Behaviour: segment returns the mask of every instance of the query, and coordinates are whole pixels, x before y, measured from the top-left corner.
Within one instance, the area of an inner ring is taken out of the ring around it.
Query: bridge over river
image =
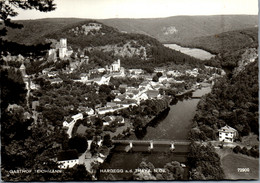
[[[185,153],[189,152],[189,147],[191,143],[190,141],[186,140],[140,140],[112,140],[112,142],[115,146],[115,150],[118,151],[123,151],[127,152],[131,151],[148,152],[166,152]]]

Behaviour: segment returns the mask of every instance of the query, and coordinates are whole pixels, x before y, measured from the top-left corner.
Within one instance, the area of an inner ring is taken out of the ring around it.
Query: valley
[[[102,19],[96,20],[72,18],[61,18],[15,21],[23,24],[24,28],[20,30],[8,28],[8,34],[1,39],[1,93],[2,161],[2,176],[5,181],[40,181],[120,180],[216,180],[257,179],[259,154],[258,91],[258,35],[257,16],[245,15],[218,15],[214,16],[177,16],[164,18],[144,19]],[[240,166],[255,169],[244,177],[237,170]],[[60,174],[36,174],[37,170],[57,170]],[[33,170],[20,174],[11,173],[21,169]],[[181,141],[189,142],[184,145],[177,144]],[[119,140],[130,142],[122,145]],[[253,139],[251,143],[244,139]],[[148,143],[143,146],[137,143]]]

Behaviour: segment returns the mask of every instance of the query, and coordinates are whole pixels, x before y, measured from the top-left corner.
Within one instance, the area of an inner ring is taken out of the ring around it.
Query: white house
[[[85,82],[86,81],[88,80],[88,74],[86,73],[81,73],[80,75],[81,81]]]
[[[159,82],[167,81],[168,77],[167,79],[167,76],[162,76],[160,77],[159,78]]]
[[[155,68],[154,71],[156,73],[161,72],[162,74],[166,71],[165,70],[164,68]]]
[[[83,119],[83,114],[82,113],[78,113],[78,114],[72,116],[73,120],[76,121],[79,119]]]
[[[94,115],[95,111],[91,108],[87,108],[85,112],[86,113],[89,115]]]
[[[66,121],[64,121],[63,124],[64,127],[69,127],[69,125],[69,124],[71,124]]]
[[[129,73],[132,74],[134,74],[139,75],[144,73],[145,72],[141,69],[129,69]]]
[[[237,130],[227,125],[218,130],[219,134],[219,141],[228,142],[233,142],[234,140],[237,136]]]
[[[63,151],[58,153],[58,165],[59,163],[58,167],[62,169],[71,168],[75,166],[76,164],[80,164],[79,163],[78,155],[76,150],[66,150],[68,151]]]
[[[103,76],[100,78],[95,78],[94,77],[93,82],[98,84],[99,85],[105,84],[108,85],[110,81],[111,76],[103,75],[105,76]]]

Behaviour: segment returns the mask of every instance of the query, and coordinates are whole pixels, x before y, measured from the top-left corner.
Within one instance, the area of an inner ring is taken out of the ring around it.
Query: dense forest
[[[255,63],[248,64],[243,71],[233,76],[230,80],[226,77],[222,78],[216,82],[213,88],[211,93],[201,99],[200,103],[199,101],[197,112],[194,118],[194,122],[196,123],[196,127],[191,130],[190,138],[192,139],[211,140],[216,139],[216,134],[217,130],[226,124],[237,129],[240,136],[245,136],[252,132],[259,135],[259,126],[258,121],[259,117],[258,108],[258,92],[259,88],[258,83],[258,62],[253,62]]]

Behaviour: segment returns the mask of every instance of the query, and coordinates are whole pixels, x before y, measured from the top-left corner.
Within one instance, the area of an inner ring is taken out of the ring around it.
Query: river
[[[194,116],[196,111],[196,107],[200,99],[192,99],[187,95],[182,96],[184,97],[179,97],[176,104],[170,106],[170,109],[167,115],[163,120],[159,121],[157,121],[148,126],[143,134],[139,136],[131,136],[130,139],[134,139],[155,140],[160,140],[164,139],[171,140],[186,140],[192,124],[192,120]],[[205,94],[210,92],[212,88],[208,87],[204,87],[201,89],[197,90],[192,93],[192,96],[200,97]]]
[[[212,91],[209,86],[197,90],[192,93],[181,97],[172,104],[166,115],[163,115],[163,119],[161,119],[148,125],[145,131],[141,136],[135,135],[130,136],[129,139],[133,139],[166,140],[187,140],[188,136],[188,132],[190,131],[192,124],[192,120],[194,116],[196,111],[196,107],[200,99],[193,99],[192,96],[200,97]],[[167,163],[173,161],[177,161],[185,164],[187,160],[188,147],[181,147],[185,148],[178,152],[131,152],[117,151],[121,147],[116,147],[101,166],[100,169],[114,169],[133,170],[137,168],[139,164],[143,161],[151,162],[156,168],[162,168]],[[117,173],[113,175],[116,180],[129,180],[132,178],[132,174],[128,173]],[[98,180],[105,180],[108,175],[107,173],[98,173]],[[185,170],[185,174],[184,176],[187,180],[188,176],[188,168],[184,168]]]
[[[177,51],[179,51],[183,53],[202,60],[207,60],[213,57],[214,57],[216,56],[204,50],[196,48],[189,48],[180,46],[176,44],[164,44],[164,46],[168,47]]]

